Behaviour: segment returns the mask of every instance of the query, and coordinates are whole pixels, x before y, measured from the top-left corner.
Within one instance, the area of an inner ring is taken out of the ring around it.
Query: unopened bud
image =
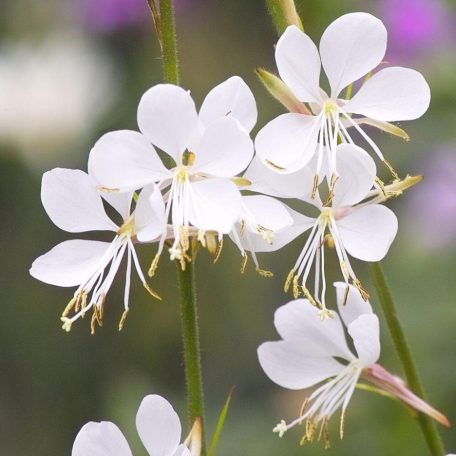
[[[280,78],[264,69],[259,68],[256,69],[256,73],[262,83],[271,95],[281,103],[289,111],[293,113],[299,113],[308,115],[312,115],[307,107],[303,103],[299,101],[284,82]]]

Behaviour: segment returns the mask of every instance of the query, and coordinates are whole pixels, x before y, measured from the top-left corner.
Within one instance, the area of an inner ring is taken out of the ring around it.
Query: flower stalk
[[[424,390],[408,343],[405,334],[398,316],[395,304],[393,299],[381,264],[377,262],[370,265],[370,271],[383,313],[399,358],[404,370],[408,385],[413,392],[422,399],[425,400]],[[419,412],[417,419],[430,451],[433,456],[444,456],[446,453],[440,436],[432,419],[424,414]]]
[[[177,44],[173,0],[160,0],[159,6],[160,18],[160,34],[162,47],[163,65],[163,77],[165,82],[173,84],[179,85],[179,71],[177,49]]]
[[[202,448],[201,455],[204,456],[205,452],[204,437],[204,423],[203,419],[204,411],[204,403],[202,381],[201,363],[198,318],[196,301],[194,266],[191,262],[186,264],[185,270],[182,270],[180,263],[176,262],[181,304],[181,319],[184,350],[184,359],[185,373],[187,388],[187,403],[189,422],[192,423],[197,419],[199,419],[203,435],[202,439]]]
[[[297,12],[294,0],[266,0],[267,7],[277,31],[279,35],[283,33],[287,26],[291,25],[295,25],[303,31],[303,25],[299,16]]]
[[[201,428],[201,456],[205,456],[204,429],[204,423],[203,418],[204,408],[201,363],[197,305],[195,286],[194,266],[192,262],[187,263],[185,269],[181,268],[180,262],[176,262],[181,304],[180,308],[184,351],[184,361],[187,390],[187,405],[189,421],[191,425],[197,420]],[[163,77],[164,81],[175,85],[179,85],[179,71],[173,0],[160,0],[159,6],[160,18],[160,33],[163,61]]]

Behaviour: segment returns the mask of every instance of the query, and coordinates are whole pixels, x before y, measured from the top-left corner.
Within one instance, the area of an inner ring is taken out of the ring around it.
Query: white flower
[[[242,213],[238,222],[234,227],[230,234],[230,238],[236,245],[240,251],[243,258],[243,263],[240,272],[244,272],[248,259],[246,251],[250,252],[256,268],[257,272],[266,277],[271,277],[273,274],[269,271],[264,270],[260,268],[258,260],[256,256],[256,252],[276,251],[303,231],[298,228],[291,229],[295,223],[292,215],[293,211],[278,200],[264,195],[250,195],[242,197]]]
[[[159,395],[149,395],[144,398],[138,410],[136,418],[136,427],[142,442],[148,453],[152,456],[191,456],[190,449],[184,444],[180,444],[181,438],[181,424],[178,416],[169,402]],[[133,456],[130,448],[123,434],[113,422],[89,422],[82,427],[75,439],[72,450],[72,456]]]
[[[184,268],[189,246],[189,230],[192,225],[199,230],[199,239],[203,238],[206,231],[215,231],[221,236],[230,232],[242,212],[241,195],[236,184],[236,176],[246,168],[253,155],[253,145],[248,133],[256,122],[256,105],[252,94],[241,78],[232,77],[212,90],[207,96],[198,115],[190,93],[175,85],[163,84],[152,87],[143,95],[138,108],[138,124],[142,134],[131,131],[119,131],[106,134],[96,144],[91,152],[89,160],[89,170],[104,187],[121,191],[130,191],[155,182],[165,194],[166,208],[166,217],[170,216],[174,234],[174,242],[170,250],[171,258],[180,260]],[[167,153],[167,168],[163,163],[154,146]],[[163,248],[164,236],[160,243],[155,265]]]
[[[319,213],[316,218],[307,217],[307,227],[310,231],[305,244],[287,279],[285,287],[287,291],[291,285],[296,299],[301,292],[315,305],[320,306],[322,319],[331,313],[326,309],[325,296],[326,289],[325,268],[325,245],[335,249],[339,262],[344,281],[356,285],[366,300],[368,295],[362,287],[352,267],[348,254],[363,261],[379,261],[385,256],[396,235],[398,226],[397,219],[391,210],[377,203],[376,197],[362,203],[368,197],[381,194],[381,190],[370,191],[375,183],[376,169],[373,159],[357,146],[347,144],[337,145],[337,165],[339,172],[339,177],[334,185],[334,193],[324,205],[318,197],[312,200]],[[312,296],[307,287],[307,280],[311,272],[314,265],[314,292]]]
[[[161,194],[157,188],[149,187],[140,193],[135,209],[131,211],[133,192],[121,194],[104,194],[105,198],[120,215],[123,221],[120,225],[113,222],[107,215],[100,195],[92,178],[83,171],[57,168],[44,174],[42,180],[41,199],[47,213],[56,226],[68,232],[76,233],[90,231],[111,231],[116,234],[112,242],[84,240],[71,240],[62,242],[33,262],[29,273],[34,277],[46,283],[58,286],[69,287],[77,286],[76,292],[62,315],[63,328],[69,331],[73,322],[93,309],[91,327],[93,333],[96,323],[101,324],[104,301],[114,279],[123,257],[127,255],[127,265],[124,300],[124,312],[119,326],[121,330],[129,309],[129,294],[132,263],[143,285],[154,297],[159,298],[147,284],[134,247],[134,241],[151,241],[160,237],[165,228],[164,205]],[[74,310],[74,316],[68,317],[69,313]]]
[[[358,125],[364,123],[390,131],[396,127],[386,122],[417,119],[427,110],[430,100],[430,90],[422,75],[414,70],[400,67],[393,67],[382,69],[366,80],[354,96],[349,101],[341,97],[342,90],[376,68],[384,57],[387,40],[387,31],[380,20],[367,13],[350,13],[342,16],[329,25],[321,38],[319,51],[310,38],[295,26],[289,26],[277,43],[275,57],[280,76],[299,101],[309,104],[311,115],[296,113],[283,114],[270,122],[258,133],[255,142],[257,153],[263,161],[277,171],[288,173],[298,170],[307,164],[316,153],[318,158],[316,172],[318,176],[326,149],[330,156],[330,171],[337,177],[336,148],[338,142],[354,143],[346,127],[354,127],[380,158],[389,166],[395,177],[396,175],[376,144]],[[319,87],[321,65],[324,69],[331,89],[329,95]],[[353,118],[352,114],[366,117]]]
[[[379,321],[369,302],[363,300],[355,287],[342,282],[336,282],[336,286],[338,311],[356,350],[355,356],[347,345],[344,329],[338,314],[334,313],[333,318],[321,320],[319,311],[304,299],[298,299],[278,308],[274,317],[274,324],[282,340],[264,343],[258,347],[259,362],[268,377],[279,386],[294,390],[306,389],[321,383],[305,400],[298,418],[288,424],[283,420],[272,430],[281,437],[292,427],[305,423],[304,434],[301,443],[324,439],[327,446],[329,445],[328,430],[328,422],[337,410],[341,409],[340,437],[343,437],[345,412],[360,377],[372,383],[389,395],[398,399],[415,410],[427,414],[445,426],[451,426],[447,418],[409,390],[403,380],[391,374],[377,363],[380,355],[380,340]]]
[[[334,314],[332,319],[321,320],[317,309],[309,305],[308,301],[301,299],[293,301],[281,307],[275,312],[274,323],[279,334],[283,340],[263,343],[258,349],[259,362],[268,377],[277,384],[288,389],[304,389],[326,381],[311,394],[304,402],[301,414],[297,419],[288,424],[283,421],[273,430],[281,436],[290,428],[305,422],[305,433],[302,441],[313,441],[316,432],[319,439],[323,436],[328,444],[327,427],[328,421],[338,409],[342,410],[340,429],[341,438],[343,434],[343,420],[345,412],[359,378],[363,370],[375,364],[380,354],[379,321],[368,302],[363,301],[354,287],[343,283],[336,283],[339,312],[356,349],[356,356],[352,353],[347,344],[343,326],[338,315]]]
[[[43,40],[3,45],[0,52],[0,142],[9,144],[25,158],[27,164],[38,170],[47,168],[46,164],[55,161],[56,154],[62,154],[62,150],[78,149],[82,139],[92,132],[97,121],[116,100],[115,96],[119,78],[119,73],[108,56],[100,51],[94,43],[73,32],[54,32]]]

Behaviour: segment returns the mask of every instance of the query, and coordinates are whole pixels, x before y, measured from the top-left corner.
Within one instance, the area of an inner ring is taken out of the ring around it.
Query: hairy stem
[[[270,14],[272,18],[273,22],[278,34],[281,35],[289,25],[295,25],[303,31],[303,26],[299,16],[297,12],[294,0],[266,0],[267,7]]]
[[[382,267],[380,263],[371,263],[370,268],[371,274],[387,325],[393,340],[394,345],[401,363],[404,370],[408,385],[416,395],[425,400],[424,390],[408,343],[405,334],[398,316],[395,304],[393,299]],[[432,456],[445,456],[445,452],[442,440],[438,432],[434,421],[426,415],[418,412],[417,419]]]
[[[173,0],[160,0],[159,4],[160,22],[160,30],[163,59],[163,78],[165,82],[178,85],[179,83],[179,71],[177,51],[177,44],[175,24]]]
[[[195,285],[194,263],[187,263],[185,270],[181,270],[181,264],[176,261],[178,281],[180,292],[180,307],[184,356],[184,364],[187,392],[187,404],[189,421],[191,427],[196,419],[200,420],[202,431],[202,441],[201,456],[205,456],[204,423],[204,407],[200,347],[197,305]],[[173,0],[159,0],[159,38],[161,42],[163,61],[163,78],[165,82],[179,85],[179,72]]]
[[[200,348],[198,318],[195,285],[194,264],[189,262],[184,270],[182,270],[179,262],[176,262],[179,288],[180,287],[182,336],[183,336],[184,356],[185,373],[187,389],[188,413],[190,423],[194,422],[196,418],[200,418],[203,431],[203,436],[202,455],[205,455],[204,434],[204,406],[202,378]]]

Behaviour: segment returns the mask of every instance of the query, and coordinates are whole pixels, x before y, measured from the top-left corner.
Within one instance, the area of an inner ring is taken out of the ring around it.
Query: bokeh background
[[[0,38],[0,454],[19,456],[70,455],[73,439],[82,425],[91,419],[116,421],[128,438],[136,455],[145,455],[134,426],[135,413],[144,394],[159,393],[171,400],[185,423],[185,400],[175,267],[163,260],[153,284],[165,300],[153,302],[138,282],[133,282],[130,316],[121,334],[115,329],[122,310],[122,278],[114,286],[108,299],[105,324],[91,337],[87,320],[77,323],[69,335],[61,330],[59,317],[72,292],[39,283],[27,274],[32,260],[69,236],[53,226],[39,202],[41,172],[56,166],[85,168],[89,150],[100,134],[115,129],[136,128],[136,106],[143,91],[162,80],[160,54],[145,0],[1,0]],[[388,63],[412,67],[424,73],[432,88],[432,105],[424,118],[402,125],[412,137],[409,143],[381,133],[372,133],[400,172],[425,174],[424,181],[392,204],[400,219],[399,234],[384,264],[431,403],[456,421],[456,279],[456,127],[456,3],[442,0],[388,0],[366,1],[301,0],[297,3],[308,33],[317,41],[327,24],[343,13],[362,10],[378,15],[389,28]],[[265,340],[277,338],[272,322],[274,310],[289,299],[281,292],[283,280],[297,254],[302,239],[274,254],[261,256],[262,266],[276,272],[273,280],[260,277],[251,269],[239,274],[241,259],[234,246],[227,246],[217,266],[204,251],[197,258],[198,289],[209,434],[232,385],[235,390],[218,455],[318,455],[324,452],[322,445],[299,447],[300,432],[295,430],[280,440],[270,431],[277,421],[295,417],[305,393],[281,390],[263,375],[256,358],[256,347]],[[208,90],[234,73],[243,77],[254,91],[260,113],[257,129],[284,110],[262,88],[252,71],[259,65],[274,71],[273,48],[276,35],[262,0],[176,0],[182,83],[200,103]],[[338,440],[338,422],[331,423],[333,455],[424,455],[428,454],[418,427],[405,408],[395,402],[359,390],[350,403],[344,442]],[[384,325],[381,363],[392,372],[402,373]],[[455,430],[442,430],[448,450],[456,451]],[[139,248],[144,264],[153,259],[153,247]],[[363,281],[371,286],[367,269],[357,263]]]

